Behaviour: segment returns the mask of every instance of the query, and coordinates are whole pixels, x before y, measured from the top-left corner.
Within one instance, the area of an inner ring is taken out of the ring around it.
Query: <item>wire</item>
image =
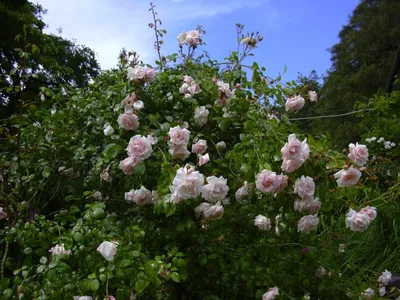
[[[294,118],[288,120],[290,121],[303,120],[312,119],[327,118],[331,118],[344,116],[353,114],[365,111],[370,111],[375,109],[361,109],[363,110],[359,110],[342,114],[334,115],[328,115],[320,116],[310,117]]]

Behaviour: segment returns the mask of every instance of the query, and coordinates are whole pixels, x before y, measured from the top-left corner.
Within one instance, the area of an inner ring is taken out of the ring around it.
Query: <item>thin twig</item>
[[[153,15],[154,25],[154,29],[156,40],[155,44],[156,44],[155,48],[156,48],[159,58],[160,64],[160,71],[162,71],[162,63],[163,65],[162,57],[160,51],[161,47],[160,44],[159,35],[157,27],[157,22],[158,20],[156,18],[156,13],[154,9],[156,7],[152,4],[154,3],[150,3],[152,15]]]
[[[353,114],[365,111],[371,111],[375,109],[362,109],[360,110],[359,110],[342,114],[332,115],[325,115],[321,116],[309,117],[295,118],[289,119],[289,121],[304,120],[312,119],[329,118],[339,117]]]

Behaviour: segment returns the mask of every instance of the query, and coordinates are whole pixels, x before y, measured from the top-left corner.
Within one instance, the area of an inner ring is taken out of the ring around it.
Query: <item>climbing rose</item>
[[[53,247],[48,251],[52,253],[52,255],[66,255],[68,256],[72,254],[71,250],[67,250],[64,248],[64,244],[58,245],[57,243],[57,245]]]
[[[319,266],[321,267],[318,267],[315,273],[315,276],[319,278],[323,277],[326,273],[326,271],[324,267],[323,266]]]
[[[142,161],[150,157],[152,153],[152,142],[149,138],[139,135],[134,135],[130,140],[127,147],[127,152],[130,157],[134,157],[136,161]]]
[[[309,154],[310,150],[306,138],[302,143],[297,139],[295,134],[289,134],[288,141],[281,150],[283,160],[282,167],[283,170],[290,173],[297,169],[309,158]]]
[[[0,220],[6,219],[8,217],[7,213],[3,211],[3,207],[0,207]]]
[[[171,192],[176,194],[179,199],[184,200],[195,198],[200,195],[202,186],[204,182],[204,176],[200,172],[196,171],[190,167],[186,166],[185,167],[178,169],[175,177],[172,184],[174,184],[170,188]]]
[[[316,91],[309,91],[308,94],[311,102],[317,102],[317,100],[318,96]]]
[[[271,220],[268,218],[262,215],[258,215],[254,220],[254,224],[261,230],[268,230],[268,232],[271,228]]]
[[[210,221],[217,220],[221,219],[224,213],[224,209],[223,206],[217,203],[217,204],[211,206],[206,210],[203,213],[205,219]]]
[[[204,202],[202,203],[195,208],[195,213],[197,217],[199,217],[208,209],[213,205],[207,202]]]
[[[199,161],[198,165],[201,166],[209,162],[210,160],[208,152],[207,154],[203,155],[199,155]]]
[[[356,143],[356,145],[352,144],[349,144],[349,150],[350,152],[348,156],[353,162],[359,166],[363,166],[367,163],[369,154],[366,146]]]
[[[365,231],[375,218],[376,216],[376,208],[372,207],[367,207],[369,208],[365,208],[365,210],[361,210],[360,212],[356,212],[355,210],[351,209],[350,210],[346,216],[346,221],[345,219],[346,227],[355,232],[361,232]]]
[[[201,139],[196,142],[196,143],[192,145],[192,153],[199,154],[204,154],[206,152],[207,148],[207,141],[202,139]]]
[[[172,145],[174,146],[170,147],[169,152],[171,155],[173,160],[174,159],[178,159],[185,160],[190,154],[190,153],[187,149],[187,145],[185,144],[181,145]]]
[[[200,106],[202,107],[196,107],[195,112],[194,118],[197,125],[202,126],[206,124],[208,120],[209,110],[204,106]]]
[[[334,174],[334,179],[335,177],[338,185],[338,186],[343,187],[348,187],[357,184],[361,176],[361,172],[358,170],[351,167],[346,170],[341,170]]]
[[[296,180],[294,190],[295,194],[296,193],[302,198],[309,197],[313,197],[315,190],[315,184],[312,178],[308,176],[307,177],[301,176],[301,178]]]
[[[103,170],[100,175],[100,179],[106,182],[112,182],[112,177],[109,173],[109,167],[108,167],[104,169]]]
[[[256,177],[256,188],[263,192],[277,193],[285,188],[287,184],[287,176],[283,175],[278,175],[274,172],[268,170],[264,170],[257,174]]]
[[[153,198],[150,191],[143,186],[141,186],[141,188],[137,190],[132,190],[129,192],[125,193],[125,200],[136,203],[138,205],[153,204]]]
[[[294,201],[294,209],[300,212],[306,212],[309,214],[314,214],[319,210],[321,206],[321,202],[316,197],[315,199],[312,197],[308,197]]]
[[[191,30],[193,31],[184,32],[178,35],[177,40],[178,38],[178,43],[181,45],[188,45],[192,47],[196,47],[200,42],[200,32],[197,30]]]
[[[230,88],[229,84],[224,82],[220,80],[217,80],[216,83],[218,87],[218,91],[222,94],[222,98],[230,98],[234,97],[234,92],[230,90]],[[222,102],[221,104],[223,104]]]
[[[362,296],[366,299],[372,299],[375,294],[375,291],[371,288],[366,289],[363,293],[362,291],[361,297]]]
[[[386,286],[387,285],[388,285],[392,278],[392,274],[389,270],[388,272],[385,268],[385,271],[379,276],[378,281],[381,284]]]
[[[279,289],[276,287],[272,287],[274,288],[270,288],[262,297],[262,300],[271,300],[275,299],[275,297],[279,295]]]
[[[173,143],[175,145],[185,145],[188,143],[190,134],[190,131],[184,128],[183,130],[180,126],[176,126],[172,128],[171,127],[168,133],[171,143]]]
[[[114,133],[114,129],[108,124],[106,124],[104,128],[103,132],[105,136],[110,136]]]
[[[304,107],[305,101],[300,95],[298,95],[292,98],[288,98],[285,105],[286,111],[298,111]]]
[[[99,191],[95,191],[97,192],[94,192],[93,196],[95,200],[99,201],[102,200],[102,193]]]
[[[117,122],[118,122],[120,128],[122,128],[126,130],[135,130],[139,127],[139,123],[138,118],[135,114],[131,113],[128,112],[128,113],[121,114],[118,118]]]
[[[382,297],[386,295],[386,287],[383,286],[379,288],[379,296]]]
[[[219,142],[216,144],[217,149],[223,150],[226,149],[226,143],[223,141]]]
[[[193,80],[194,82],[194,79],[190,76],[184,75],[183,78],[184,83],[190,84]]]
[[[221,176],[218,178],[215,176],[210,176],[212,177],[207,177],[207,182],[208,184],[203,186],[202,189],[202,197],[207,201],[213,203],[224,200],[229,190],[229,188],[227,185],[227,180]]]
[[[180,86],[179,92],[184,95],[185,98],[190,98],[197,94],[201,92],[200,86],[192,79],[193,80],[188,83],[184,82],[181,87]]]
[[[249,184],[246,182],[244,182],[244,185],[237,190],[235,194],[235,199],[239,202],[249,194],[249,190],[251,186],[251,184]]]
[[[115,256],[117,253],[117,244],[107,241],[105,241],[99,245],[97,249],[98,252],[108,261],[113,261]]]
[[[132,175],[134,172],[134,167],[141,161],[139,161],[133,157],[129,157],[120,162],[119,166],[123,173],[127,175]]]
[[[129,66],[128,71],[128,75],[127,77],[129,81],[134,81],[138,82],[140,81],[145,82],[149,82],[153,81],[154,77],[155,74],[154,69],[149,68],[140,66],[135,66],[134,68]]]
[[[315,215],[306,215],[308,216],[303,216],[298,223],[298,232],[309,232],[315,229],[319,223],[319,218]]]
[[[73,299],[76,300],[92,300],[93,298],[89,296],[73,296]]]

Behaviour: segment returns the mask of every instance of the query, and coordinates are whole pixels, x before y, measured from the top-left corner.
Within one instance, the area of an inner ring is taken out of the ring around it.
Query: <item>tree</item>
[[[76,87],[81,87],[87,85],[88,81],[99,73],[100,68],[93,51],[87,47],[78,45],[73,42],[57,36],[43,33],[46,24],[42,21],[42,16],[45,12],[42,6],[33,4],[25,0],[12,1],[8,0],[0,0],[0,27],[8,29],[0,31],[0,97],[1,117],[8,116],[15,112],[18,100],[22,98],[28,100],[38,99],[40,86],[54,87],[62,85],[70,85]],[[23,93],[14,87],[23,81],[25,87]]]
[[[357,102],[366,103],[370,97],[380,89],[385,88],[395,55],[400,42],[400,2],[396,0],[363,0],[355,9],[347,25],[339,33],[340,42],[335,45],[330,49],[332,66],[324,80],[323,90],[324,100],[317,110],[319,115],[336,114],[352,111]],[[330,131],[333,139],[339,147],[345,147],[351,141],[358,140],[364,129],[359,124],[359,119],[354,116],[345,116],[345,117],[317,120],[313,122],[316,131]]]

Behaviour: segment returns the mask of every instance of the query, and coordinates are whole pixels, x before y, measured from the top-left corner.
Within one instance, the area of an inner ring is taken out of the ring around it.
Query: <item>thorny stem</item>
[[[150,7],[153,16],[154,26],[154,30],[156,39],[155,46],[156,49],[159,57],[160,65],[160,71],[162,71],[162,67],[163,63],[161,54],[160,49],[161,49],[159,35],[157,25],[157,21],[160,21],[156,19],[156,13],[154,9],[155,7],[153,3],[150,3],[151,9]]]

